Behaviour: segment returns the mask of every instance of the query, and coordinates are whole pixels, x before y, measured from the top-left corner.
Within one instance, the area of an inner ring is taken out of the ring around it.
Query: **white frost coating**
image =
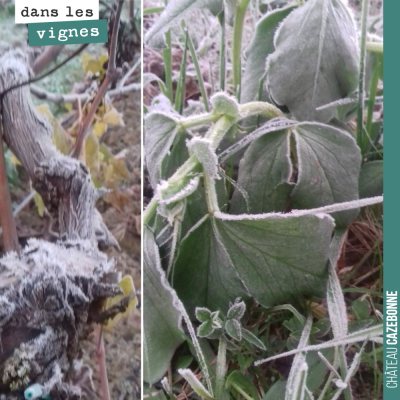
[[[344,381],[340,381],[339,386],[337,382],[336,381],[336,385],[340,388],[339,389],[332,398],[332,400],[338,400],[341,394],[348,386],[352,377],[353,377],[358,369],[359,366],[361,361],[361,356],[364,350],[366,344],[366,340],[365,340],[361,348],[360,352],[355,355],[353,359],[352,363],[346,375],[346,377]]]
[[[247,220],[256,220],[273,219],[297,217],[308,215],[316,215],[320,218],[332,218],[327,214],[343,211],[354,209],[371,205],[378,204],[383,202],[383,195],[374,197],[335,204],[318,208],[306,210],[292,210],[291,212],[283,214],[284,213],[249,214],[231,215],[218,211],[214,213],[215,217],[222,220],[238,221]]]
[[[153,117],[155,116],[153,115],[161,115],[166,117],[176,122],[177,123],[179,122],[179,118],[177,118],[177,115],[172,113],[157,110],[147,114],[144,118],[144,121],[146,121]]]
[[[215,12],[220,11],[216,9],[216,0],[171,0],[168,4],[165,10],[159,17],[157,21],[148,32],[145,37],[144,42],[149,45],[153,44],[157,44],[157,37],[165,32],[175,24],[178,25],[179,21],[186,18],[185,17],[188,13],[194,10],[207,8],[211,9]]]
[[[212,144],[210,140],[205,138],[195,137],[186,143],[190,153],[195,155],[200,163],[202,164],[204,170],[211,179],[218,179],[218,159],[216,154],[212,147]]]
[[[212,399],[213,397],[211,393],[206,389],[193,373],[190,369],[178,369],[178,373],[186,380],[195,392],[203,398],[208,399]]]
[[[345,302],[339,279],[336,273],[336,266],[339,258],[346,233],[343,229],[341,232],[336,232],[332,240],[329,255],[330,260],[327,289],[327,304],[334,338],[339,338],[347,335],[348,331],[348,322]]]
[[[183,304],[180,300],[174,289],[170,285],[162,268],[158,248],[154,240],[153,245],[154,247],[153,252],[157,255],[155,267],[159,274],[161,283],[165,289],[171,296],[173,305],[180,314],[178,325],[179,329],[183,331],[182,326],[182,318],[184,319],[190,334],[193,344],[195,348],[204,377],[207,383],[208,388],[212,393],[212,388],[209,371],[203,354],[195,332],[194,328]]]
[[[318,107],[315,109],[318,111],[331,108],[349,104],[356,104],[358,103],[358,99],[356,98],[343,98]]]
[[[227,159],[240,150],[245,147],[253,141],[262,136],[271,132],[275,132],[281,130],[297,127],[300,123],[298,121],[294,121],[278,117],[280,118],[274,118],[269,121],[262,126],[251,133],[252,134],[247,135],[242,139],[224,151],[219,155],[219,160],[222,162],[226,161]]]
[[[159,192],[160,204],[164,204],[168,205],[175,202],[182,200],[194,193],[198,187],[200,179],[199,176],[195,176],[194,178],[189,181],[188,185],[187,185],[181,190],[173,196],[169,198],[165,199],[162,198],[162,190],[160,185],[158,186],[157,191]]]
[[[285,400],[291,400],[295,398],[297,399],[299,398],[303,400],[306,386],[305,385],[306,376],[304,372],[308,371],[308,366],[306,362],[306,353],[302,352],[298,352],[294,358],[290,372],[287,382],[285,394]],[[307,319],[303,330],[300,338],[298,348],[302,348],[306,346],[308,342],[311,331],[313,319],[311,314]]]
[[[104,253],[99,252],[89,240],[85,240],[75,242],[71,241],[56,244],[38,239],[30,239],[27,245],[19,256],[15,253],[9,253],[0,259],[0,292],[10,289],[22,280],[33,279],[35,275],[42,274],[60,276],[68,274],[81,276],[92,277],[95,271],[101,268],[105,274],[113,269],[114,263],[112,260],[108,260]]]
[[[331,371],[333,375],[335,375],[337,379],[341,379],[340,375],[339,374],[336,370],[334,366],[328,361],[320,351],[317,352],[317,353],[321,360],[323,361],[327,368]]]
[[[311,345],[296,349],[280,354],[264,359],[256,361],[254,364],[256,366],[280,358],[290,356],[296,354],[300,352],[317,351],[322,349],[340,346],[344,345],[351,344],[366,340],[375,341],[376,338],[382,337],[383,333],[383,325],[379,325],[360,330],[352,333],[342,338],[337,339],[333,339],[329,341],[316,345]]]
[[[237,189],[244,199],[246,204],[246,211],[249,212],[250,212],[250,201],[249,196],[247,191],[233,179],[228,176],[220,166],[219,167],[219,172],[223,177],[225,179],[231,183],[233,187]]]
[[[338,379],[334,381],[335,385],[340,389],[346,389],[348,385],[340,379]]]
[[[168,205],[160,203],[157,208],[157,213],[163,217],[166,218],[170,226],[172,226],[177,218],[180,218],[183,214],[185,210],[186,206],[186,202],[182,201],[179,202],[178,202],[174,205],[168,208]]]
[[[315,109],[318,111],[334,107],[336,107],[349,104],[357,104],[358,102],[358,98],[345,98],[327,104],[319,107]],[[383,96],[377,96],[375,99],[375,104],[381,104],[383,101]],[[369,99],[365,99],[365,103],[369,101]]]
[[[240,117],[239,109],[239,105],[235,96],[229,95],[224,92],[217,92],[210,98],[210,102],[213,108],[213,112],[218,114],[225,115],[237,119]]]

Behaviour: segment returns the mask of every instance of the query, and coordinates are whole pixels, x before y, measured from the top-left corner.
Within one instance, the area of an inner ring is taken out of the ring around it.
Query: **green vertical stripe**
[[[400,400],[400,383],[397,381],[397,388],[391,388],[387,386],[388,381],[387,366],[393,360],[388,357],[390,349],[394,348],[399,349],[399,343],[393,346],[387,343],[388,338],[386,328],[388,324],[386,303],[387,297],[387,292],[400,292],[400,247],[399,238],[400,216],[399,207],[400,203],[399,166],[400,136],[399,111],[400,80],[399,43],[400,33],[399,29],[400,7],[400,0],[385,0],[384,5],[384,78],[386,83],[385,87],[384,116],[385,135],[384,144],[385,149],[384,166],[384,255],[385,259],[384,272],[384,353],[383,367],[384,379],[384,400]]]

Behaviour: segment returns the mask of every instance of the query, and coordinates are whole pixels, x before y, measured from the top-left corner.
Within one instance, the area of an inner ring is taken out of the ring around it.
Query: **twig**
[[[101,387],[102,393],[102,400],[111,400],[109,389],[109,386],[107,372],[105,354],[105,350],[103,336],[103,331],[102,326],[96,326],[95,330],[96,344],[97,342],[96,352],[98,360],[100,372]]]
[[[35,61],[32,67],[33,73],[37,74],[47,67],[50,63],[56,59],[63,49],[65,45],[52,45],[54,46],[49,46]]]
[[[129,19],[132,20],[134,19],[134,0],[128,0],[128,11]]]
[[[8,183],[4,153],[3,141],[2,136],[2,127],[0,122],[0,220],[4,233],[3,238],[4,244],[4,248],[6,252],[15,251],[19,252],[19,246],[18,239],[15,222],[12,211],[11,200]]]
[[[74,52],[63,61],[59,64],[58,64],[54,67],[44,74],[40,76],[26,81],[10,87],[6,90],[4,92],[0,93],[0,98],[4,98],[5,94],[6,94],[13,90],[27,85],[33,83],[37,82],[52,74],[52,73],[63,66],[80,53],[88,46],[88,44],[84,44],[81,46]]]
[[[134,72],[136,69],[141,63],[141,58],[139,58],[135,64],[133,66],[125,75],[120,82],[118,86],[119,87],[123,87],[126,82],[129,78]]]
[[[53,93],[46,91],[39,87],[32,84],[30,88],[32,94],[38,98],[42,100],[48,101],[56,104],[73,103],[80,101],[84,104],[89,98],[89,93],[75,94],[67,94]],[[111,99],[120,95],[128,93],[132,91],[139,90],[141,89],[141,84],[137,83],[133,83],[126,86],[110,90],[106,93]]]
[[[105,77],[92,103],[88,113],[85,118],[80,127],[76,143],[72,152],[71,156],[78,159],[84,143],[88,129],[92,123],[95,114],[110,84],[118,77],[116,65],[116,53],[118,32],[120,23],[120,19],[123,3],[124,5],[124,0],[118,0],[118,5],[115,17],[110,45],[108,69]]]

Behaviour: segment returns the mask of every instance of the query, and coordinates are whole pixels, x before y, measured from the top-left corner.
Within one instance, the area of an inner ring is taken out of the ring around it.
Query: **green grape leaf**
[[[326,285],[329,246],[334,225],[333,219],[327,214],[295,216],[277,214],[247,215],[234,216],[217,212],[214,218],[206,217],[188,233],[181,243],[175,266],[174,285],[180,298],[191,313],[199,306],[226,311],[228,302],[238,297],[244,298],[247,294],[244,288],[261,304],[266,307],[289,301],[295,301],[304,294],[323,295]]]
[[[162,35],[170,28],[179,25],[180,21],[186,17],[189,12],[199,9],[209,9],[215,16],[222,10],[223,0],[170,0],[165,9],[153,25],[146,35],[145,39],[145,43],[151,47],[156,48],[165,48],[165,42],[162,38]]]
[[[152,112],[145,117],[145,125],[146,139],[144,149],[145,150],[146,164],[149,174],[151,185],[155,188],[159,182],[162,174],[161,169],[163,161],[168,154],[177,134],[178,130],[177,120],[173,117],[162,112]]]
[[[275,51],[267,59],[267,87],[271,97],[278,105],[287,107],[296,118],[301,121],[312,121],[327,122],[335,116],[335,109],[315,110],[319,107],[348,96],[358,87],[359,53],[357,33],[353,18],[342,0],[309,0],[302,6],[293,11],[284,21],[278,30],[274,39]]]
[[[246,201],[239,189],[241,188],[245,190],[249,197],[249,205],[251,213],[261,213],[285,211],[290,201],[290,194],[294,186],[289,182],[292,174],[292,166],[290,158],[290,133],[285,130],[283,131],[271,132],[260,137],[252,142],[246,151],[239,165],[239,175],[237,184],[239,188],[235,188],[231,203],[230,212],[234,214],[241,214],[246,212],[247,207]]]
[[[258,21],[253,35],[245,54],[247,58],[246,64],[242,80],[241,103],[246,103],[255,100],[258,92],[260,81],[265,72],[265,68],[267,57],[275,51],[274,38],[276,31],[281,23],[296,7],[291,6],[271,12],[267,14]]]
[[[291,194],[294,209],[309,209],[337,203],[341,203],[358,199],[358,183],[361,161],[360,151],[354,139],[346,132],[330,126],[316,123],[301,123],[296,127],[295,136],[299,169],[297,183]],[[358,215],[358,209],[332,214],[338,227],[346,227]]]
[[[181,331],[181,321],[182,317],[180,311],[173,305],[173,297],[171,293],[171,289],[166,280],[165,274],[162,269],[157,246],[153,234],[149,228],[144,226],[143,281],[143,289],[146,294],[143,299],[144,341],[143,340],[144,351],[143,372],[145,381],[151,385],[160,379],[167,370],[171,359],[176,349],[183,341],[183,335]]]

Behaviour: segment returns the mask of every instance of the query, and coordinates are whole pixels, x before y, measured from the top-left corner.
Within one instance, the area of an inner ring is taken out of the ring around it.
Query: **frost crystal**
[[[31,239],[20,254],[10,253],[0,258],[0,393],[8,393],[7,400],[23,399],[22,391],[34,383],[42,385],[45,389],[46,394],[65,400],[79,399],[79,389],[65,382],[65,375],[72,371],[72,363],[79,354],[82,340],[86,339],[91,330],[93,323],[103,322],[123,309],[122,305],[103,311],[105,298],[121,294],[121,290],[117,284],[119,279],[113,268],[114,264],[89,241],[69,241],[55,244],[35,239]]]

